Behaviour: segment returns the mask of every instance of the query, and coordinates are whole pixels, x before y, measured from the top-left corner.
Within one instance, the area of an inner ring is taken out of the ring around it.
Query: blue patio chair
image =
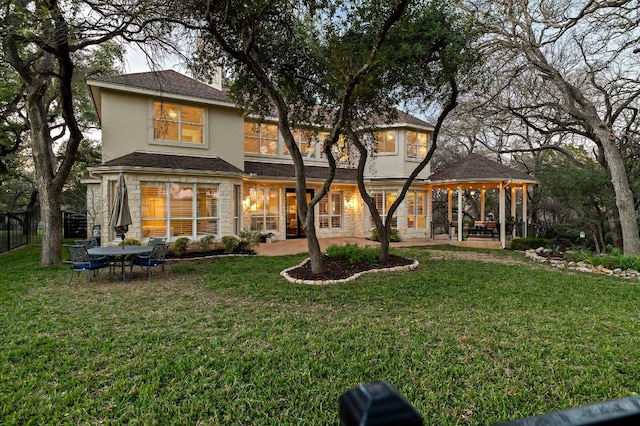
[[[165,257],[168,249],[168,245],[163,243],[159,243],[154,245],[152,250],[149,255],[137,255],[132,259],[130,270],[131,268],[131,273],[134,265],[146,269],[149,280],[151,279],[151,268],[155,267],[160,266],[166,277],[166,272],[164,267],[165,261]]]
[[[71,273],[69,282],[69,286],[72,281],[74,271],[79,273],[83,271],[88,271],[88,279],[87,284],[89,285],[93,275],[97,274],[100,269],[106,268],[110,268],[111,264],[106,257],[104,259],[98,258],[94,258],[88,254],[87,249],[84,244],[79,244],[75,245],[65,245],[69,252],[71,265]]]
[[[151,237],[148,242],[148,246],[153,246],[157,244],[165,244],[167,239],[168,238]]]

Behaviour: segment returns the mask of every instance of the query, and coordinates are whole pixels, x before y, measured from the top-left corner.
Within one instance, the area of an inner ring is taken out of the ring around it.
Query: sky
[[[128,46],[125,56],[125,73],[133,73],[146,72],[151,70],[151,68],[147,62],[147,59],[144,53],[135,46]],[[184,74],[187,74],[186,68],[179,63],[177,59],[173,62],[171,58],[160,61],[161,65],[160,69],[164,70],[169,69],[173,69]]]

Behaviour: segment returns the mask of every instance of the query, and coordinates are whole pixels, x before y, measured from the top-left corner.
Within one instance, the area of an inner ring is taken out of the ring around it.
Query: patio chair
[[[89,255],[84,244],[78,244],[76,245],[65,245],[69,252],[71,265],[71,273],[69,282],[69,286],[72,281],[74,271],[78,272],[78,276],[82,271],[88,271],[88,278],[87,285],[89,285],[94,274],[97,274],[100,269],[106,268],[110,268],[111,264],[106,257],[102,258],[95,258]]]
[[[159,243],[154,245],[152,250],[149,255],[136,255],[132,260],[130,268],[132,272],[134,266],[138,266],[144,269],[146,269],[149,280],[151,279],[151,268],[158,266],[160,266],[166,277],[166,272],[164,267],[165,259],[166,254],[168,249],[168,245],[163,243]]]
[[[151,237],[148,242],[148,246],[153,246],[157,244],[165,244],[167,239],[168,238]]]

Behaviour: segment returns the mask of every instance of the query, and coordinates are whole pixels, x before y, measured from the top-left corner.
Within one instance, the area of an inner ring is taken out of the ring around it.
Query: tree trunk
[[[40,188],[41,219],[43,224],[43,231],[42,248],[40,262],[41,267],[61,263],[62,239],[62,218],[59,194],[55,195],[55,190],[48,185],[44,181]]]
[[[60,203],[61,188],[58,187],[55,177],[56,163],[56,158],[53,152],[51,138],[46,120],[47,112],[41,93],[45,93],[37,88],[29,87],[28,91],[29,95],[27,103],[28,117],[32,131],[32,153],[34,161],[36,176],[36,182],[43,225],[43,236],[40,265],[45,266],[61,263],[62,225]]]
[[[640,238],[636,216],[633,194],[629,186],[628,177],[622,155],[615,143],[615,138],[610,136],[609,132],[601,127],[597,127],[593,130],[600,140],[611,176],[611,180],[614,190],[622,234],[623,246],[623,251],[625,255],[640,256]]]
[[[609,226],[610,234],[612,238],[612,242],[614,247],[622,250],[624,246],[624,241],[620,224],[620,220],[618,218],[614,209],[607,209],[607,219]]]

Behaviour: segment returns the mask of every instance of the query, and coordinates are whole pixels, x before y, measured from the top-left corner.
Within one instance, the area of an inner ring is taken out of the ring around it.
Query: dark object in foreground
[[[339,413],[342,426],[361,426],[422,425],[423,421],[421,416],[409,402],[405,399],[389,384],[384,381],[370,384],[361,385],[344,393],[339,399]],[[640,396],[628,397],[526,418],[504,423],[493,424],[495,426],[607,426],[640,425]]]
[[[421,416],[409,402],[403,397],[387,382],[377,382],[372,384],[361,385],[344,393],[339,399],[339,412],[342,425],[347,426],[358,425],[363,426],[386,425],[404,426],[423,425],[423,420]]]
[[[640,425],[640,396],[634,396],[621,399],[613,400],[590,405],[522,419],[504,423],[496,424],[496,426],[602,426]]]

